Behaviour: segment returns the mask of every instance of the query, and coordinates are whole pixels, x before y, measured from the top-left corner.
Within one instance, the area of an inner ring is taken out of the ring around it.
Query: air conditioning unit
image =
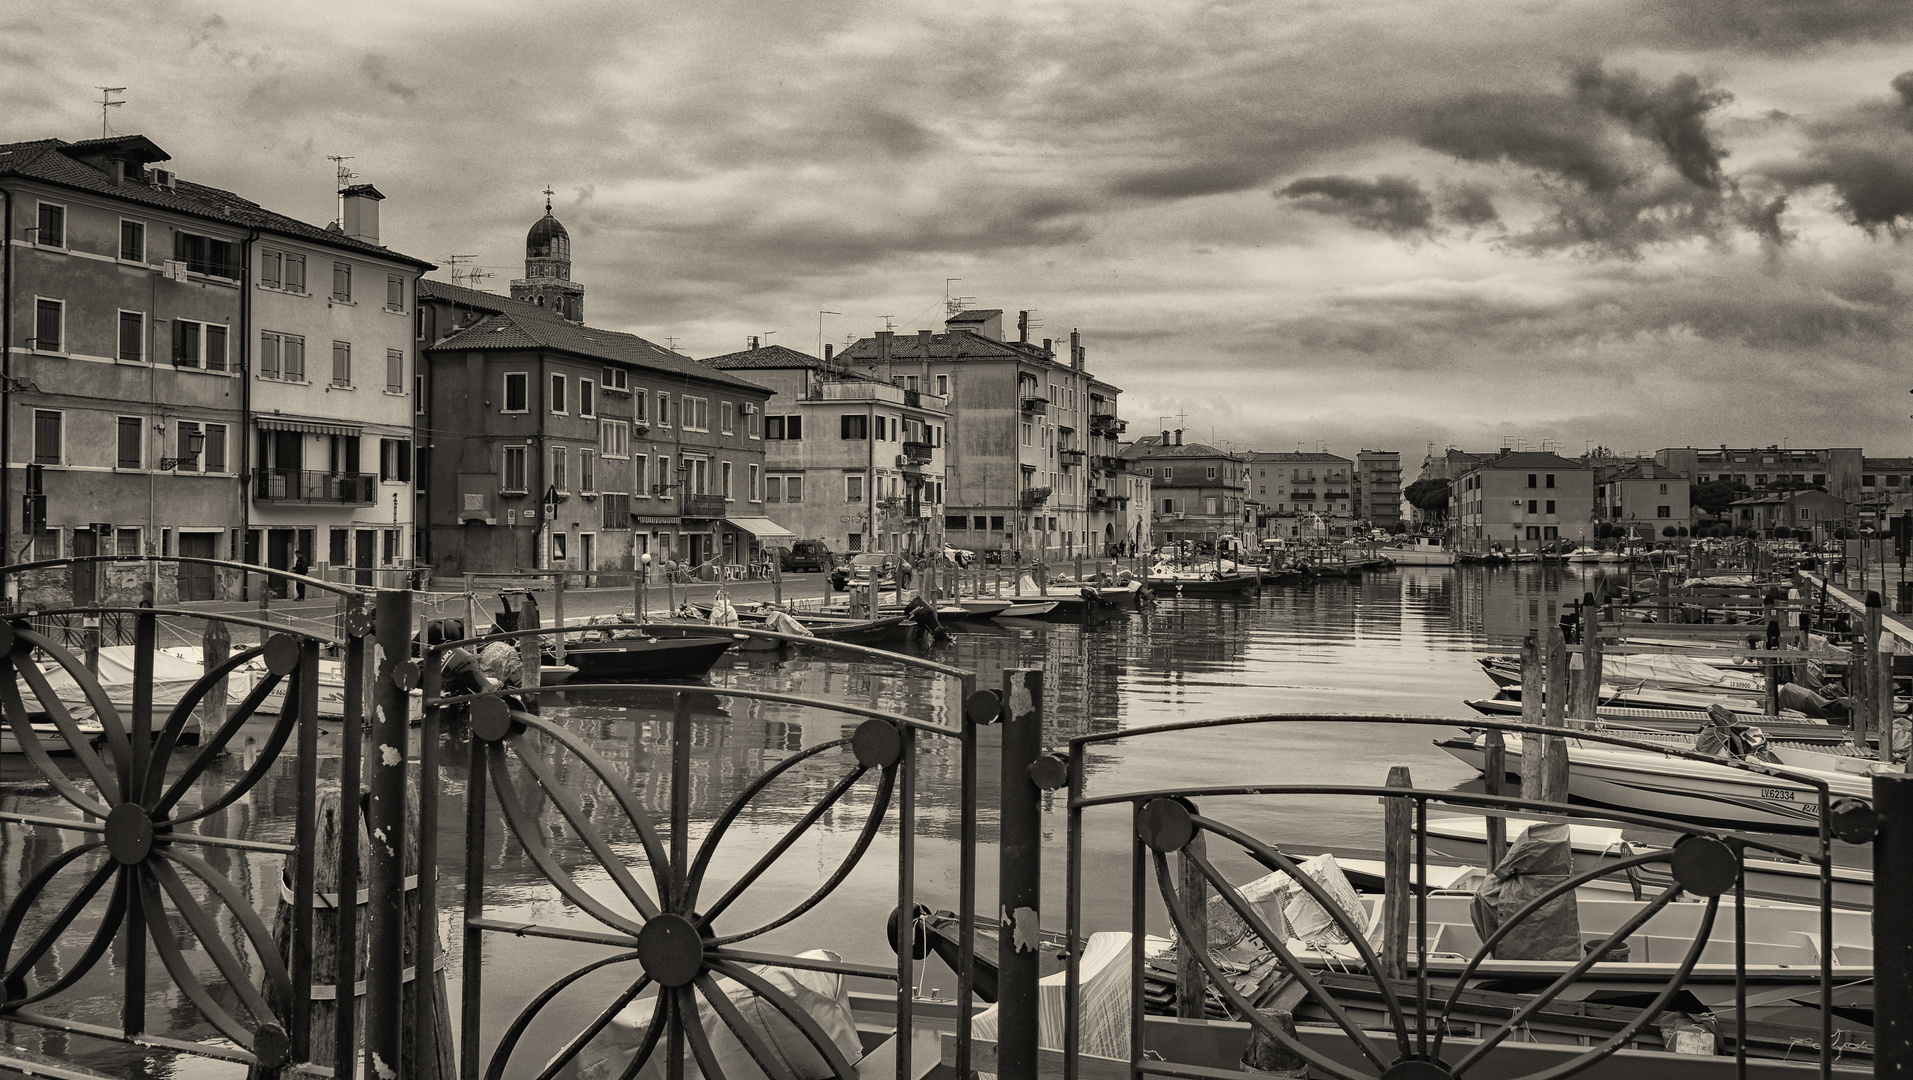
[[[170,191],[176,189],[176,174],[173,170],[158,168],[153,168],[151,172],[152,186]]]
[[[899,467],[903,466],[905,462],[904,455],[897,455],[895,459],[895,465]]]

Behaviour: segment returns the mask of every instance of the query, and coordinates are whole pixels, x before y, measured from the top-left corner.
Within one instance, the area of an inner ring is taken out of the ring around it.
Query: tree
[[[1661,535],[1668,538],[1672,538],[1678,536],[1678,530],[1676,526],[1672,525],[1667,525],[1662,530]]]
[[[1752,489],[1745,485],[1726,480],[1718,480],[1696,485],[1691,488],[1690,501],[1693,506],[1711,516],[1720,516],[1731,503],[1752,493]]]
[[[1689,536],[1689,529],[1684,526],[1678,526],[1676,536],[1684,538]]]
[[[1404,495],[1410,505],[1421,511],[1432,520],[1443,521],[1447,519],[1451,484],[1447,478],[1426,478],[1415,482],[1405,490]]]

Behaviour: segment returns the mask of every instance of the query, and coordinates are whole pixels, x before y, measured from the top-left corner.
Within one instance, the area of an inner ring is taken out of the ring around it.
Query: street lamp
[[[187,455],[182,457],[162,457],[159,463],[161,471],[170,471],[178,468],[183,464],[197,462],[203,451],[205,440],[204,434],[200,432],[191,432],[187,438]]]

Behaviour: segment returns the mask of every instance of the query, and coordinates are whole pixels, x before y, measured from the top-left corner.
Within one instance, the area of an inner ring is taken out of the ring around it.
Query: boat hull
[[[688,636],[673,638],[617,639],[567,644],[564,660],[579,670],[575,678],[585,681],[655,679],[673,680],[698,678],[707,673],[722,655],[737,643],[732,637]]]

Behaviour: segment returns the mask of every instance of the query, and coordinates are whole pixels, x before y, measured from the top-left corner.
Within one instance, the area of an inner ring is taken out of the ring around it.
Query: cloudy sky
[[[1244,448],[1389,446],[1417,459],[1427,444],[1556,443],[1567,451],[1721,444],[1865,445],[1871,453],[1913,454],[1909,245],[1899,242],[1913,209],[1913,3],[1897,0],[1293,0],[1274,2],[711,0],[699,3],[438,3],[220,4],[179,0],[109,5],[44,1],[0,17],[0,138],[89,137],[99,131],[98,85],[128,87],[114,130],[147,134],[170,152],[180,173],[316,222],[332,217],[331,153],[384,190],[386,243],[422,258],[474,255],[498,291],[522,271],[522,237],[552,186],[593,323],[637,332],[699,357],[740,349],[749,333],[804,350],[826,339],[939,325],[948,277],[980,306],[1034,310],[1044,337],[1082,330],[1093,370],[1121,386],[1133,431],[1173,425]]]

